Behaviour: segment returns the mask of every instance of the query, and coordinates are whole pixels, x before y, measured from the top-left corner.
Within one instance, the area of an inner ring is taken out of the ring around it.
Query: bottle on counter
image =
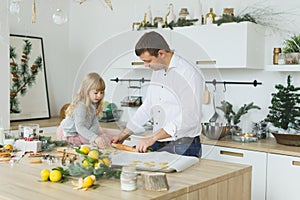
[[[213,23],[215,20],[216,15],[213,11],[213,7],[212,9],[211,7],[209,13],[207,13],[205,18],[206,20],[206,24],[213,24]]]

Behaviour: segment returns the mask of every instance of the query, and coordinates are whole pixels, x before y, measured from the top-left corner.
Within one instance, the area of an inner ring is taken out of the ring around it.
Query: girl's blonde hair
[[[101,76],[97,73],[93,72],[86,75],[81,83],[80,87],[75,96],[73,100],[69,106],[66,111],[66,114],[72,117],[74,112],[75,107],[79,101],[81,101],[85,104],[87,111],[88,114],[92,114],[90,112],[90,108],[91,100],[90,102],[89,92],[92,90],[101,91],[105,91],[105,83]],[[104,99],[101,99],[101,101],[98,103],[97,108],[98,112],[100,112],[102,108],[102,101]]]

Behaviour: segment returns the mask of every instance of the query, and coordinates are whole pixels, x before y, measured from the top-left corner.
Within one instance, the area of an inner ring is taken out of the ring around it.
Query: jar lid
[[[122,169],[123,172],[130,172],[135,173],[136,171],[136,167],[130,166],[123,166]]]
[[[274,53],[281,53],[281,48],[274,48]]]

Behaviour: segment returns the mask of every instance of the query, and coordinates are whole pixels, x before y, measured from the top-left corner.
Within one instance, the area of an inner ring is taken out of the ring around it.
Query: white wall
[[[9,14],[9,24],[10,28],[9,33],[14,34],[42,37],[43,38],[46,74],[47,78],[48,91],[50,106],[50,112],[52,116],[58,116],[59,110],[64,104],[70,101],[71,92],[71,82],[72,78],[69,74],[73,71],[71,68],[71,60],[69,56],[69,23],[62,25],[57,25],[52,22],[52,16],[58,7],[59,8],[69,14],[69,1],[53,0],[36,1],[36,23],[31,23],[32,9],[32,1],[20,1],[20,12],[19,16]]]
[[[8,18],[6,10],[7,6],[7,1],[1,1],[0,4],[0,57],[0,71],[1,77],[0,92],[1,96],[0,103],[0,116],[3,120],[3,124],[4,128],[8,128],[9,126],[9,73],[9,53],[8,28]]]
[[[130,30],[132,22],[142,20],[144,11],[145,13],[150,4],[153,16],[164,16],[167,9],[167,5],[171,2],[174,4],[175,13],[178,14],[181,7],[187,7],[190,11],[192,16],[197,10],[198,2],[192,0],[186,1],[148,1],[137,0],[125,1],[117,0],[113,1],[114,11],[112,12],[105,7],[98,1],[88,1],[81,6],[77,5],[73,5],[70,16],[74,20],[82,21],[79,29],[76,23],[71,23],[70,32],[71,39],[70,42],[72,54],[76,55],[76,60],[75,65],[79,63],[85,58],[89,59],[90,55],[94,52],[96,48],[107,40],[112,38],[117,34]],[[223,94],[223,86],[218,86],[217,93],[217,105],[222,100],[227,100],[232,103],[236,108],[241,106],[245,103],[253,102],[261,107],[262,111],[251,111],[248,116],[247,122],[258,121],[264,118],[268,112],[268,108],[271,98],[271,92],[274,92],[274,85],[278,83],[285,83],[288,73],[278,72],[268,72],[261,70],[248,70],[244,69],[238,70],[208,70],[203,70],[207,80],[211,80],[215,78],[218,80],[237,81],[252,81],[255,79],[264,84],[258,87],[248,86],[236,86],[238,85],[227,86],[227,91]],[[267,24],[265,57],[265,64],[272,64],[272,55],[274,47],[281,47],[284,38],[288,37],[290,33],[298,32],[300,26],[296,22],[300,17],[294,15],[300,6],[300,4],[291,0],[285,1],[284,6],[280,0],[264,1],[239,1],[224,1],[220,2],[216,0],[213,1],[203,0],[203,10],[208,11],[209,7],[214,7],[217,14],[222,14],[222,7],[234,6],[236,14],[250,6],[260,6],[262,9],[267,8],[265,12],[272,10],[272,12],[284,12],[281,14],[269,15],[263,16]],[[212,104],[204,106],[204,120],[207,120],[212,114]],[[120,97],[128,94],[128,91],[124,85],[119,85],[118,94],[110,95]],[[89,36],[89,40],[86,40],[84,44],[77,39],[84,35]],[[300,74],[294,72],[293,83],[298,84],[297,80]],[[106,66],[95,66],[95,70],[101,71]],[[119,75],[123,73],[123,76],[129,76],[125,72],[119,72]],[[146,72],[138,71],[142,77]],[[86,17],[86,12],[90,12],[89,17]],[[99,63],[101,63],[101,55],[99,55]],[[107,80],[116,76],[111,75]],[[117,104],[123,98],[119,98]],[[85,67],[81,65],[81,70]],[[82,78],[78,78],[78,83]],[[108,80],[108,84],[116,84],[109,82]],[[87,60],[82,63],[87,63]],[[210,88],[211,92],[214,89]],[[275,28],[270,27],[275,26]]]
[[[109,10],[102,0],[88,0],[84,3],[80,5],[74,0],[65,1],[55,0],[45,0],[41,1],[37,1],[37,24],[31,24],[31,1],[21,1],[20,21],[14,16],[9,15],[10,33],[40,36],[44,38],[44,46],[51,113],[52,116],[57,116],[62,105],[67,102],[71,101],[74,87],[80,79],[75,79],[83,74],[78,74],[85,67],[81,64],[88,62],[87,58],[92,54],[97,47],[109,39],[123,32],[130,31],[132,23],[143,19],[143,14],[147,9],[150,4],[153,17],[158,16],[165,16],[167,9],[167,5],[172,2],[174,5],[174,10],[177,16],[181,7],[187,7],[192,15],[199,12],[199,2],[196,0],[172,0],[153,1],[145,0],[112,0],[114,11]],[[251,113],[255,119],[264,117],[268,110],[267,108],[270,103],[271,94],[274,90],[274,84],[279,83],[285,83],[287,74],[282,72],[267,72],[260,70],[203,70],[207,80],[215,79],[237,81],[252,81],[255,79],[264,83],[256,88],[249,86],[228,86],[224,95],[222,87],[218,88],[218,102],[224,99],[228,100],[238,107],[245,103],[252,102],[262,107],[262,111]],[[295,22],[300,19],[299,14],[296,12],[300,5],[299,1],[289,0],[284,2],[277,0],[260,1],[244,0],[228,0],[224,1],[210,0],[202,0],[204,13],[208,11],[209,7],[213,7],[217,14],[222,14],[222,7],[234,7],[236,14],[248,7],[254,5],[264,8],[269,7],[264,10],[283,11],[281,15],[266,16],[269,26],[274,25],[282,30],[268,29],[266,41],[266,64],[271,64],[272,60],[272,52],[274,47],[280,47],[284,38],[286,38],[290,33],[299,32],[299,23]],[[66,11],[69,15],[69,22],[61,26],[52,23],[51,17],[57,7]],[[212,111],[211,104],[205,107],[205,116],[210,116]],[[90,70],[101,71],[106,66],[99,66],[100,61],[95,63],[95,68]],[[293,82],[298,85],[299,73],[293,74]],[[106,84],[112,84],[108,80]],[[98,59],[101,60],[101,54]]]

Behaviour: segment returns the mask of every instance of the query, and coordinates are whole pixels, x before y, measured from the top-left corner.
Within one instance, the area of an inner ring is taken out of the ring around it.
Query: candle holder
[[[233,132],[232,136],[232,140],[238,142],[256,142],[258,139],[256,134],[252,133],[244,133],[240,128],[240,131],[237,131]]]

